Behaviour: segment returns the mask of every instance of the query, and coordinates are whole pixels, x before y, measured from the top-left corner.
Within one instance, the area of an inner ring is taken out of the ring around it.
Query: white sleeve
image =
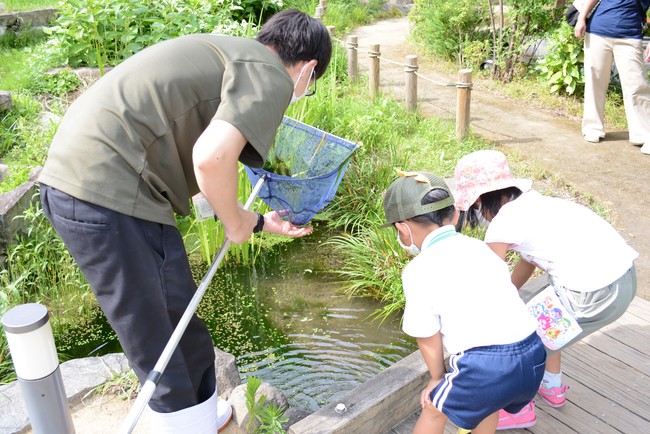
[[[404,271],[402,278],[403,287],[406,301],[404,311],[402,328],[405,333],[413,337],[430,337],[440,331],[440,316],[435,311],[432,300],[430,288],[422,288],[422,281],[414,278],[413,273],[409,273],[409,266]]]
[[[506,243],[512,245],[520,245],[525,238],[525,217],[520,215],[515,207],[508,205],[514,205],[514,203],[509,203],[502,207],[498,214],[492,220],[487,229],[484,239],[485,243]]]

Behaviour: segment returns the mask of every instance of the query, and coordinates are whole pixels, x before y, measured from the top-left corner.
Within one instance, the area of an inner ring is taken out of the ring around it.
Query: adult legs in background
[[[613,56],[620,76],[626,115],[629,131],[629,141],[635,144],[650,143],[650,85],[648,81],[647,71],[643,59],[643,48],[641,40],[631,39],[615,39],[613,43]]]
[[[613,57],[612,39],[599,36],[586,32],[584,46],[584,65],[585,85],[584,106],[582,126],[582,133],[587,141],[596,142],[605,137],[604,120],[604,112],[606,96],[611,74],[611,69]]]

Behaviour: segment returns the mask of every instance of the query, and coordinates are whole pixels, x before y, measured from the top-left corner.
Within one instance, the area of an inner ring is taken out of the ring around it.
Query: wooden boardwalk
[[[582,434],[603,433],[650,434],[650,302],[636,297],[627,312],[618,320],[562,352],[563,360],[563,379],[570,387],[567,396],[567,404],[559,409],[552,408],[539,399],[536,400],[537,423],[532,428],[498,431],[505,434],[527,432],[541,434],[553,434],[576,433]],[[386,434],[402,434],[411,433],[420,412],[416,412],[386,432]],[[446,432],[456,433],[455,425],[449,423]]]
[[[615,322],[582,340],[562,352],[563,381],[569,385],[566,404],[560,409],[551,408],[540,399],[536,399],[537,424],[527,429],[505,430],[498,433],[511,434],[521,433],[554,434],[576,433],[581,434],[650,434],[650,302],[636,297],[625,314]],[[288,434],[411,434],[420,412],[419,394],[430,378],[420,353],[416,352],[368,380],[342,397],[338,403],[332,403],[290,427]],[[547,281],[541,276],[527,283],[521,291],[522,298],[526,300]],[[445,429],[448,434],[455,434],[458,429],[450,422]],[[335,411],[336,404],[345,404],[346,412]]]

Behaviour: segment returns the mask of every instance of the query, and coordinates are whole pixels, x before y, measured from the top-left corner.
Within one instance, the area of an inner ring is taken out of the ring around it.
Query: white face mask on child
[[[305,64],[301,70],[294,86],[294,90],[292,94],[292,98],[290,102],[290,104],[292,104],[298,101],[302,98],[308,93],[311,81],[312,76],[316,77],[315,76],[315,67],[311,72],[309,80],[302,94],[298,96],[295,93],[296,87],[300,80],[305,70],[305,68],[309,65]]]
[[[399,230],[397,233],[397,240],[399,244],[409,255],[414,256],[418,255],[421,251],[417,246],[413,244],[413,237],[410,229],[408,225],[405,225],[408,229],[411,240],[411,245],[407,246],[402,242],[400,237]]]

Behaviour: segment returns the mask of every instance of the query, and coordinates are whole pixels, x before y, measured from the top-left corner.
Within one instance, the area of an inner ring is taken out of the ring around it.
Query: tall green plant
[[[178,223],[183,229],[185,245],[190,253],[199,251],[206,264],[210,264],[214,259],[218,251],[226,240],[225,232],[221,223],[214,218],[203,219],[199,215],[198,209],[194,205],[192,215],[188,218],[179,218],[179,221],[187,221],[188,223]],[[250,242],[239,244],[231,244],[227,252],[228,261],[241,264],[252,264],[261,250],[260,236],[252,236]],[[238,198],[241,204],[246,202],[252,191],[252,186],[242,165],[239,165],[239,183]],[[251,208],[263,213],[268,210],[267,206],[258,199]]]
[[[336,272],[344,279],[342,286],[344,293],[350,296],[363,296],[375,298],[383,302],[384,306],[375,313],[376,317],[383,319],[387,318],[394,312],[403,308],[405,301],[401,283],[401,271],[408,261],[407,257],[396,242],[396,232],[392,228],[378,229],[382,221],[376,217],[373,221],[374,228],[367,228],[354,235],[345,235],[334,237],[327,242],[345,258],[342,267]]]
[[[557,27],[564,8],[555,0],[497,0],[499,1],[489,0],[488,12],[490,20],[493,45],[492,49],[494,62],[493,77],[506,81],[512,80],[520,71],[524,71],[523,59],[525,51],[535,46],[537,41],[543,38],[551,31]]]
[[[62,334],[72,325],[83,323],[92,316],[97,307],[96,300],[88,284],[60,239],[45,217],[38,203],[38,196],[35,196],[33,205],[22,214],[16,218],[23,229],[17,236],[15,242],[8,245],[4,266],[0,271],[0,316],[12,307],[26,303],[40,303],[46,306],[51,313],[51,323],[55,337]],[[7,344],[4,335],[0,340],[0,382],[13,379],[13,371],[9,361]]]
[[[97,305],[89,285],[77,267],[74,260],[46,218],[35,195],[33,205],[17,218],[24,230],[17,235],[17,241],[9,245],[5,265],[0,272],[0,311],[3,312],[11,306],[28,302],[41,302],[56,314],[52,327],[57,329],[57,324],[84,316]]]
[[[423,45],[436,55],[447,60],[454,60],[465,66],[475,66],[491,58],[494,67],[492,73],[493,78],[509,81],[525,70],[527,65],[524,64],[525,54],[558,25],[563,7],[558,6],[556,0],[482,0],[478,1],[464,0],[460,1],[448,0],[415,0],[414,7],[408,17],[414,25],[412,34],[415,40],[423,41]]]
[[[116,65],[144,48],[160,41],[187,34],[216,32],[225,34],[238,35],[246,35],[254,25],[244,21],[235,21],[234,14],[250,8],[251,2],[242,7],[242,0],[232,0],[228,5],[210,0],[146,0],[142,1],[130,0],[68,0],[61,3],[55,25],[46,30],[51,36],[50,43],[51,55],[74,67],[87,65],[99,67],[102,72],[105,65]]]
[[[247,385],[245,394],[246,402],[246,406],[249,413],[249,420],[246,426],[247,432],[254,434],[280,434],[286,432],[281,425],[288,421],[288,417],[283,416],[283,410],[274,404],[266,402],[267,398],[264,394],[256,399],[257,392],[262,383],[260,377],[252,376],[247,379]]]
[[[431,52],[447,60],[460,60],[463,42],[485,38],[484,3],[473,0],[415,0],[413,8],[409,14],[409,18],[413,25],[412,35],[415,40],[422,41]]]
[[[548,84],[552,93],[565,93],[569,95],[577,94],[580,95],[584,93],[584,74],[582,69],[582,65],[584,61],[584,53],[582,40],[575,38],[573,28],[564,23],[552,36],[548,53],[538,67],[541,78]]]

